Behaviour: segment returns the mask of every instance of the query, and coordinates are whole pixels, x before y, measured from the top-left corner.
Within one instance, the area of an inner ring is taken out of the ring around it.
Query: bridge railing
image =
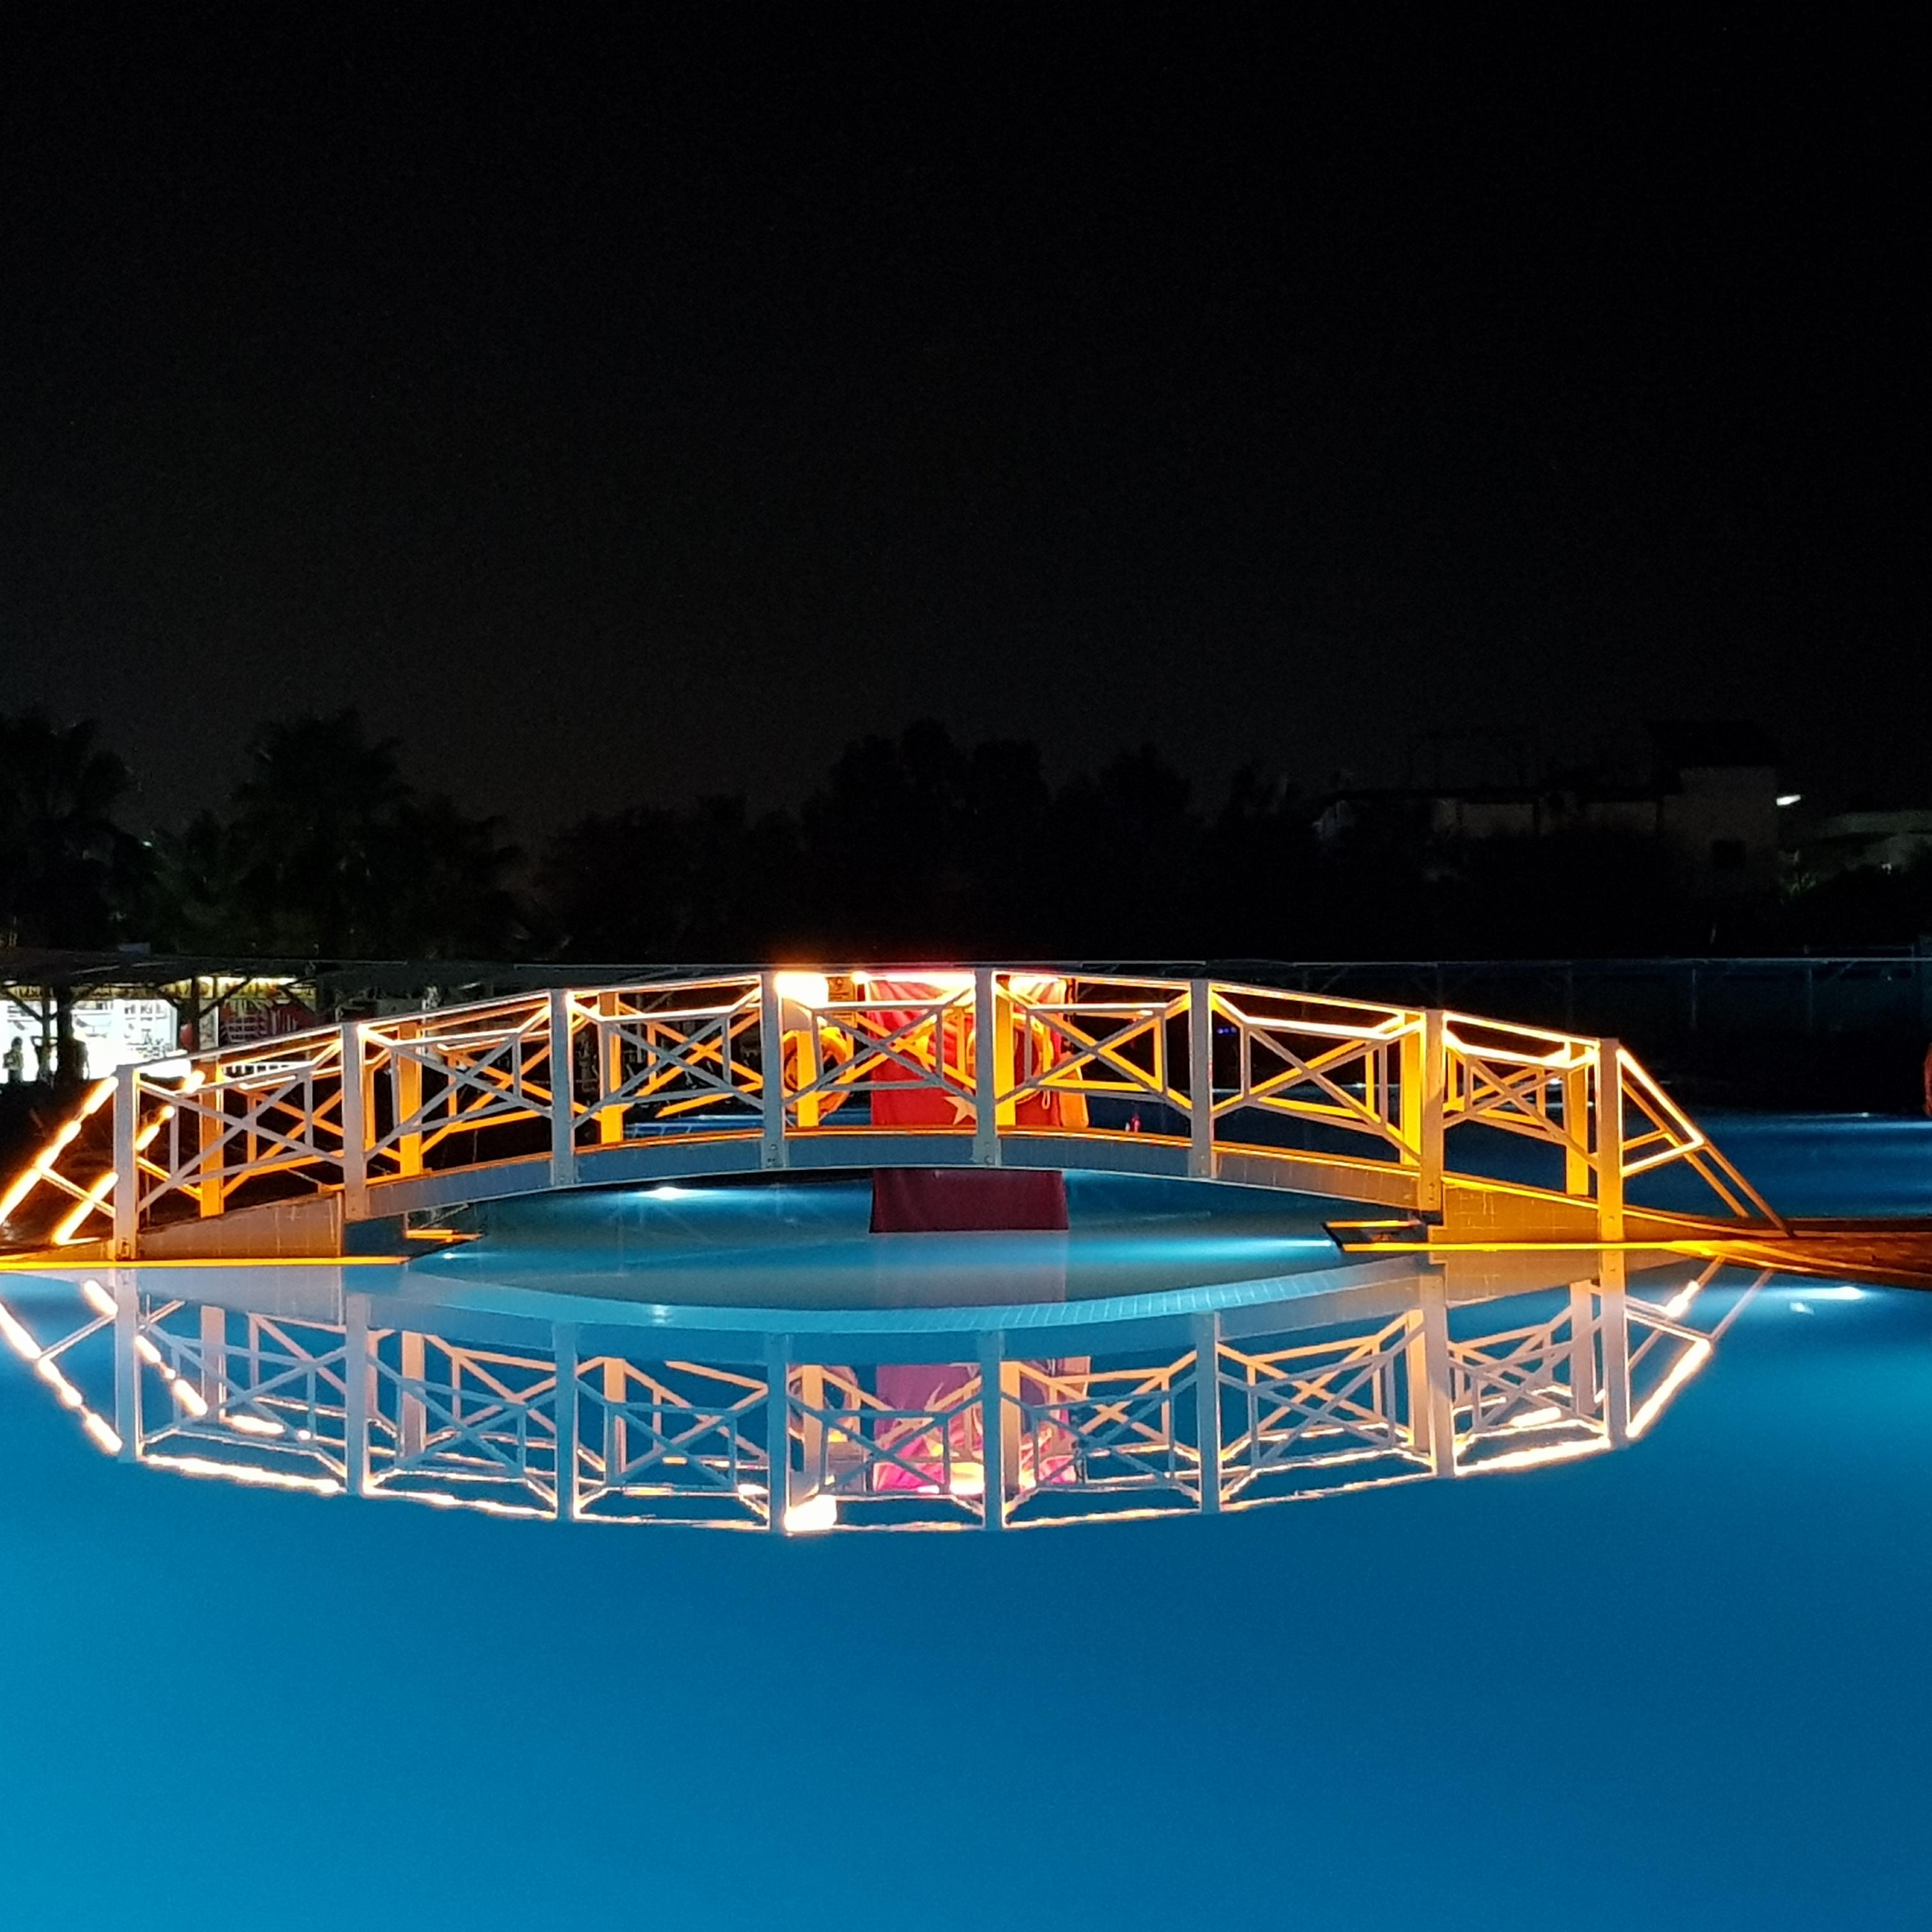
[[[1635,1292],[1616,1253],[1567,1286],[1451,1303],[1437,1270],[1422,1269],[1402,1299],[1306,1328],[1292,1312],[1230,1334],[1222,1312],[1195,1314],[1190,1340],[1070,1359],[1009,1357],[994,1310],[962,1360],[910,1367],[872,1361],[866,1335],[823,1337],[801,1358],[796,1338],[758,1336],[723,1359],[666,1358],[641,1336],[628,1352],[566,1319],[488,1344],[437,1331],[439,1313],[350,1288],[296,1314],[195,1301],[168,1292],[169,1277],[126,1269],[0,1310],[0,1340],[22,1358],[101,1450],[130,1462],[240,1483],[571,1521],[650,1522],[791,1532],[873,1527],[1015,1528],[1179,1511],[1209,1513],[1425,1479],[1496,1473],[1616,1450],[1643,1437],[1711,1355],[1749,1296],[1716,1288],[1717,1263],[1655,1301]]]
[[[1778,1216],[1619,1044],[1478,1017],[1227,982],[992,968],[958,971],[891,968],[822,974],[782,970],[533,994],[331,1027],[179,1060],[128,1068],[98,1086],[0,1202],[0,1220],[36,1196],[41,1238],[57,1245],[107,1237],[124,1257],[170,1222],[334,1194],[351,1222],[466,1198],[464,1175],[490,1173],[484,1194],[631,1177],[668,1145],[719,1142],[718,1171],[836,1162],[845,1142],[853,1163],[1114,1165],[1269,1184],[1437,1213],[1454,1185],[1589,1203],[1604,1239],[1622,1238],[1630,1183],[1674,1163],[1704,1184],[1719,1216],[1775,1226]],[[1526,1175],[1493,1154],[1500,1140],[1540,1143],[1544,1169]]]

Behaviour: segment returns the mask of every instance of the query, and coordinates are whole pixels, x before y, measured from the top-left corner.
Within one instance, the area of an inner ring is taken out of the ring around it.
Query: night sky
[[[0,56],[0,705],[95,716],[143,778],[139,815],[164,818],[220,794],[262,718],[358,703],[424,781],[537,832],[586,810],[745,788],[762,803],[802,796],[848,738],[935,715],[960,734],[1034,736],[1058,774],[1150,738],[1210,795],[1250,758],[1318,788],[1337,770],[1397,778],[1419,731],[1477,726],[1584,741],[1646,716],[1736,716],[1769,727],[1805,784],[1928,790],[1922,308],[1924,152],[1910,48],[1825,11],[1781,26],[1740,9],[1729,26],[1300,23],[1282,14],[872,9],[575,14],[509,32],[480,16],[173,10],[145,22],[14,18]]]

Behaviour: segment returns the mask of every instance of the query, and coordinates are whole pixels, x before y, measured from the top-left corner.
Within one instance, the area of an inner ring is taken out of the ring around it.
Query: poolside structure
[[[9,1245],[77,1261],[400,1254],[455,1209],[519,1194],[693,1177],[834,1168],[1105,1169],[1270,1188],[1367,1208],[1358,1232],[1444,1246],[1778,1240],[1786,1223],[1619,1043],[1464,1014],[1202,979],[1162,979],[1068,968],[771,969],[572,987],[321,1028],[249,1046],[124,1068],[93,1086],[0,1198]]]

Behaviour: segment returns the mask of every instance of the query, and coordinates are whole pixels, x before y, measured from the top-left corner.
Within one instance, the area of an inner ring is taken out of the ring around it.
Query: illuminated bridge
[[[8,1244],[78,1262],[392,1254],[464,1205],[548,1190],[789,1170],[975,1168],[1110,1170],[1284,1190],[1371,1210],[1354,1226],[1370,1235],[1456,1246],[1780,1238],[1783,1221],[1618,1042],[1471,1016],[1214,981],[1000,966],[954,971],[898,966],[823,973],[781,969],[550,991],[337,1025],[190,1058],[126,1067],[94,1086],[0,1198]]]

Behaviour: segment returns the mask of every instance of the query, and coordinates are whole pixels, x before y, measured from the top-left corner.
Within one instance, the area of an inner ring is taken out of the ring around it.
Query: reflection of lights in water
[[[804,1534],[826,1532],[836,1527],[838,1521],[838,1499],[830,1492],[820,1492],[786,1507],[784,1516],[784,1528],[788,1534]]]
[[[1462,1474],[1478,1474],[1514,1469],[1570,1460],[1607,1450],[1610,1446],[1606,1439],[1594,1438],[1543,1444],[1509,1452],[1460,1466]]]
[[[332,1478],[308,1477],[289,1472],[264,1468],[193,1456],[177,1456],[149,1454],[146,1459],[149,1463],[194,1475],[213,1477],[252,1486],[334,1496],[343,1493],[343,1484]]]
[[[1673,1365],[1655,1390],[1632,1415],[1628,1428],[1633,1439],[1641,1436],[1676,1391],[1708,1360],[1713,1352],[1708,1340],[1701,1339],[1688,1348]]]
[[[270,1318],[291,1364],[260,1388],[229,1379],[264,1371],[244,1345],[220,1344],[203,1310],[168,1292],[151,1302],[138,1272],[68,1288],[70,1334],[44,1346],[3,1306],[0,1332],[104,1452],[188,1474],[327,1496],[352,1492],[498,1516],[767,1526],[773,1501],[790,1534],[1150,1516],[1201,1505],[1186,1348],[1171,1363],[1003,1360],[1022,1393],[1020,1440],[1007,1448],[1005,1484],[991,1484],[969,1411],[997,1394],[956,1356],[956,1382],[903,1417],[912,1434],[888,1442],[864,1420],[866,1354],[842,1366],[838,1351],[871,1331],[814,1336],[817,1370],[845,1394],[804,1430],[806,1472],[832,1480],[789,1503],[766,1437],[772,1392],[745,1357],[706,1364],[661,1339],[648,1366],[601,1354],[580,1360],[574,1435],[552,1409],[556,1364],[547,1349],[488,1348],[476,1359],[512,1380],[447,1443],[406,1455],[386,1408],[349,1404],[342,1320]],[[1285,1300],[1279,1324],[1220,1330],[1229,1360],[1244,1361],[1266,1396],[1261,1420],[1220,1445],[1219,1506],[1226,1510],[1439,1476],[1533,1470],[1612,1449],[1652,1430],[1750,1296],[1722,1292],[1700,1304],[1724,1318],[1706,1334],[1677,1323],[1715,1270],[1687,1284],[1675,1269],[1658,1277],[1654,1300],[1593,1294],[1585,1329],[1565,1258],[1553,1259],[1554,1283],[1479,1299],[1496,1305],[1479,1330],[1476,1300],[1456,1303],[1449,1335],[1422,1322],[1433,1274],[1371,1282],[1362,1334],[1329,1335],[1333,1308],[1306,1315]],[[650,1384],[656,1450],[640,1463],[612,1450],[601,1424],[614,1405],[596,1393],[618,1368]],[[1617,1396],[1594,1375],[1573,1390],[1580,1337],[1621,1318],[1642,1384]],[[151,1400],[137,1438],[127,1443],[108,1418],[136,1408],[90,1408],[107,1376],[130,1369],[166,1383],[173,1405]],[[212,1412],[224,1433],[190,1424],[212,1408],[173,1364],[218,1377]],[[1434,1422],[1412,1404],[1419,1386],[1447,1404]],[[578,1478],[558,1481],[566,1443],[578,1442]],[[1820,1304],[1858,1298],[1856,1286],[1823,1284]],[[374,1376],[382,1333],[363,1341]],[[1054,1507],[1032,1507],[1045,1484]],[[1390,1370],[1358,1381],[1370,1362]]]
[[[9,1345],[22,1359],[31,1364],[38,1362],[40,1355],[40,1347],[3,1304],[0,1304],[0,1335],[4,1335]]]
[[[1704,1284],[1700,1279],[1693,1278],[1665,1304],[1664,1312],[1671,1319],[1679,1319],[1689,1310]]]
[[[286,1432],[284,1425],[280,1423],[245,1414],[232,1412],[225,1413],[219,1418],[225,1425],[240,1432],[259,1436],[279,1437]]]

